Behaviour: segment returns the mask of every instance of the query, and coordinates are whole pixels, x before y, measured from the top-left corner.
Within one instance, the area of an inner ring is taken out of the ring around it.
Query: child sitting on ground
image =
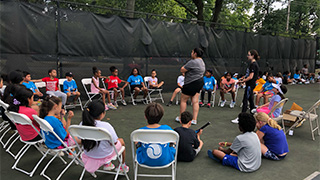
[[[161,166],[166,165],[174,160],[176,151],[174,147],[171,147],[169,143],[167,144],[146,144],[138,142],[137,143],[138,147],[136,151],[137,156],[137,160],[140,164],[144,164],[150,166]],[[146,108],[144,114],[145,112],[145,118],[147,119],[148,125],[144,127],[143,127],[139,129],[161,130],[172,130],[172,128],[167,125],[160,125],[159,123],[162,117],[163,117],[164,111],[163,107],[158,103],[150,103]],[[155,156],[149,157],[150,153],[148,153],[150,148],[153,149],[158,149],[157,154],[159,154],[159,156]]]
[[[73,95],[75,96],[73,100],[73,104],[76,104],[76,102],[80,95],[80,93],[77,88],[77,85],[74,79],[73,80],[73,76],[72,72],[69,72],[65,74],[67,80],[63,82],[63,87],[64,91],[67,95],[67,97],[71,97],[69,96]]]
[[[232,77],[230,72],[227,72],[224,76],[220,83],[220,90],[221,102],[220,107],[224,107],[224,106],[226,102],[224,95],[225,94],[229,92],[230,93],[231,93],[232,98],[232,102],[230,104],[230,108],[234,108],[235,102],[235,80],[230,77]]]
[[[174,129],[179,135],[179,144],[178,153],[177,157],[178,161],[182,161],[189,162],[193,161],[197,155],[200,151],[203,145],[203,141],[199,138],[202,133],[202,128],[197,134],[194,130],[190,129],[191,123],[193,116],[190,112],[186,111],[181,114],[181,118],[180,122],[182,126]]]
[[[241,113],[238,115],[239,121],[238,125],[239,129],[243,134],[238,135],[234,140],[233,143],[227,142],[220,142],[219,145],[220,147],[218,149],[208,150],[208,155],[210,158],[222,163],[224,165],[233,167],[243,172],[251,172],[255,171],[260,168],[261,162],[261,148],[259,139],[257,135],[254,131],[256,126],[256,122],[254,118],[251,114],[245,113]],[[231,148],[226,149],[222,147],[230,147]]]
[[[289,84],[293,83],[293,79],[291,77],[291,72],[287,71],[286,70],[283,74],[283,84]]]
[[[144,94],[143,98],[146,99],[142,101],[146,104],[147,103],[146,98],[146,97],[148,93],[148,88],[146,88],[143,80],[142,76],[141,76],[138,68],[133,68],[129,77],[126,83],[123,87],[124,88],[130,83],[131,90],[131,94],[134,90],[134,94],[133,98],[136,99],[137,95],[139,94],[140,90],[143,91]]]
[[[91,93],[100,93],[102,96],[102,100],[105,104],[105,98],[107,95],[108,104],[105,105],[105,108],[106,110],[111,109],[117,109],[111,102],[110,94],[108,90],[99,87],[100,79],[101,78],[107,78],[103,76],[101,76],[101,70],[97,69],[97,67],[93,67],[92,70],[93,70],[93,74],[91,86]]]
[[[68,147],[74,145],[75,145],[75,143],[70,135],[68,131],[68,129],[71,123],[71,120],[74,115],[72,111],[68,111],[67,121],[64,120],[64,114],[65,110],[61,108],[62,106],[61,100],[58,97],[52,96],[51,97],[47,96],[41,104],[39,117],[44,119],[45,120],[52,126],[53,130],[64,142]],[[61,149],[65,148],[61,142],[51,133],[47,133],[43,131],[41,131],[45,141],[46,146],[51,149],[55,149],[56,148]],[[76,139],[78,143],[82,142],[78,139]]]
[[[276,121],[269,117],[266,113],[261,112],[254,115],[254,116],[256,120],[256,125],[257,129],[258,129],[256,133],[258,136],[260,140],[261,144],[261,149],[262,155],[268,159],[275,160],[280,160],[284,159],[289,151],[286,136],[282,129],[278,124]]]
[[[38,99],[41,97],[43,97],[43,95],[37,88],[34,83],[34,82],[31,81],[31,74],[28,72],[24,71],[23,74],[24,77],[22,85],[23,85],[28,89],[32,90],[34,95],[34,101],[40,100]]]
[[[162,82],[158,83],[158,78],[156,76],[157,74],[155,69],[152,69],[151,73],[151,77],[149,78],[148,79],[148,88],[151,89],[157,89],[161,88],[164,83],[164,81],[160,81]]]
[[[173,103],[173,101],[176,96],[180,91],[181,93],[182,88],[184,84],[184,80],[185,76],[184,78],[185,74],[183,72],[177,79],[177,86],[178,86],[174,91],[168,104],[167,105],[167,106],[171,106]]]
[[[207,107],[210,108],[211,106],[210,102],[211,100],[212,93],[215,92],[215,88],[214,90],[215,84],[215,79],[212,75],[212,70],[206,70],[205,75],[203,78],[204,83],[201,93],[201,100],[199,104],[200,107],[203,107],[204,105],[204,96],[206,91],[208,94],[208,100]]]
[[[266,83],[262,86],[262,88],[258,93],[256,97],[256,107],[259,106],[260,99],[263,97],[264,99],[264,104],[266,104],[267,103],[269,98],[271,98],[274,94],[275,93],[271,90],[273,89],[272,83],[279,84],[279,82],[274,79],[272,75],[273,74],[268,74]]]
[[[296,72],[293,77],[295,82],[296,83],[297,83],[301,84],[306,82],[306,80],[302,78],[301,79],[301,74],[300,70],[296,70]]]
[[[59,81],[57,77],[57,71],[54,69],[49,69],[48,73],[49,77],[45,77],[40,80],[33,80],[33,82],[40,82],[42,81],[46,83],[46,94],[58,97],[62,99],[62,104],[64,107],[65,103],[66,105],[67,95],[59,90]]]
[[[105,81],[108,85],[108,90],[110,90],[114,91],[114,106],[118,107],[117,101],[117,97],[119,96],[118,90],[120,90],[122,98],[122,101],[121,101],[124,106],[128,105],[127,104],[124,98],[125,93],[124,91],[124,87],[120,88],[119,85],[122,82],[127,82],[123,80],[121,80],[118,76],[118,70],[115,66],[111,66],[110,69],[112,75],[108,77]]]
[[[105,141],[82,140],[81,141],[84,149],[84,153],[82,155],[82,161],[83,159],[85,169],[89,172],[92,173],[99,169],[102,165],[104,170],[113,170],[116,166],[111,162],[116,153],[113,148],[109,141],[103,140]],[[115,146],[118,152],[121,150],[122,146],[125,146],[124,140],[118,137],[112,125],[107,122],[102,121],[106,114],[105,110],[105,106],[103,102],[95,100],[89,104],[87,108],[83,110],[82,116],[82,120],[81,125],[99,127],[103,128],[109,132],[112,137]],[[122,161],[124,166],[124,170],[121,165],[119,170],[129,172],[129,167],[125,163],[125,149],[122,154]]]

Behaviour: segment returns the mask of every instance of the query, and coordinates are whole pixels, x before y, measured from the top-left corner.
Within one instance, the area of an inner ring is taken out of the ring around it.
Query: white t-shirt
[[[283,84],[282,78],[280,77],[274,77],[274,78],[280,85]]]
[[[89,151],[84,150],[84,153],[88,156],[92,158],[104,158],[112,154],[114,150],[112,146],[109,141],[100,141],[99,147],[98,145],[97,147],[97,143],[95,147],[88,152]],[[118,137],[114,129],[108,122],[104,122],[99,120],[95,120],[96,124],[96,127],[100,127],[106,129],[111,135],[114,142],[117,142],[118,138]],[[81,122],[80,125],[82,124]]]
[[[181,84],[179,85],[182,86],[184,85],[184,81],[185,77],[182,75],[180,75],[177,80],[177,83]]]
[[[148,89],[150,85],[156,85],[158,81],[157,77],[154,78],[150,77],[148,79]]]

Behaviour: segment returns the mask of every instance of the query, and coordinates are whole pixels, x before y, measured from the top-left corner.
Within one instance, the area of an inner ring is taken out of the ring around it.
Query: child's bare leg
[[[224,94],[223,90],[220,90],[220,92],[221,100],[224,101],[225,100],[224,95]]]
[[[264,104],[268,103],[269,99],[271,96],[272,95],[265,95],[264,98]]]
[[[258,93],[256,97],[256,106],[259,106],[260,98],[264,95],[262,93]]]
[[[147,96],[148,90],[147,88],[142,88],[142,89],[144,93],[143,99],[144,98]]]
[[[117,100],[117,98],[119,94],[117,89],[116,88],[112,89],[114,90],[114,102],[118,101]]]
[[[126,162],[125,161],[125,158],[126,150],[124,150],[122,154],[122,163]],[[117,139],[120,141],[121,145],[125,147],[125,144],[123,139],[121,138]]]
[[[232,90],[229,92],[231,93],[233,102],[235,102],[235,92],[236,91]]]
[[[186,95],[182,93],[181,96],[180,109],[180,113],[179,118],[181,114],[182,113],[186,110],[187,104],[187,102],[190,96]]]
[[[120,88],[120,92],[121,92],[122,99],[124,99],[124,89],[122,88]]]
[[[111,102],[110,94],[108,90],[103,90],[103,91],[107,98],[108,102],[108,103],[112,103]]]
[[[214,149],[212,150],[212,154],[216,157],[221,160],[223,160],[223,159],[226,154],[222,151]]]
[[[134,98],[135,100],[140,91],[140,88],[136,87],[133,89],[135,90],[134,94]]]
[[[201,94],[197,93],[192,97],[193,116],[193,120],[197,120],[198,112],[199,114],[199,95]]]
[[[173,100],[177,94],[181,91],[181,88],[176,88],[173,93],[171,98],[170,101],[174,101]]]

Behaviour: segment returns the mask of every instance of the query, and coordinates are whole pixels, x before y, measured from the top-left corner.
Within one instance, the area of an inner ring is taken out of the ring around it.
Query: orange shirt
[[[252,91],[259,91],[263,88],[262,87],[266,82],[263,78],[259,78],[256,82],[256,86],[254,90]]]

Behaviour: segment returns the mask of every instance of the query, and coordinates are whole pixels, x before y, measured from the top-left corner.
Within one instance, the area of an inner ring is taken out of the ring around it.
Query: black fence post
[[[60,19],[61,15],[60,8],[60,4],[59,0],[56,1],[57,9],[57,13],[56,18],[57,18],[56,20],[57,24],[56,41],[56,48],[57,64],[57,73],[59,74],[56,76],[62,78],[62,64],[60,60],[60,47],[59,49],[60,45],[59,46],[60,38],[60,28],[61,30]]]

